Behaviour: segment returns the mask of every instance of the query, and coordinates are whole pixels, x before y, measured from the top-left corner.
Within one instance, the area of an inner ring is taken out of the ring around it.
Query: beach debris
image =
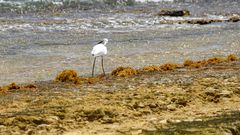
[[[87,120],[88,121],[92,122],[93,121],[99,121],[103,123],[114,123],[116,116],[118,116],[118,113],[115,111],[109,108],[95,108],[97,109],[82,110],[82,112],[81,117]]]
[[[14,82],[10,84],[2,87],[0,87],[0,93],[6,93],[10,91],[11,90],[24,90],[31,89],[35,89],[38,87],[32,84],[24,85],[22,86],[18,85]]]
[[[8,89],[9,90],[17,89],[15,90],[22,88],[14,82],[12,83],[11,84],[6,86]]]
[[[183,64],[184,67],[195,68],[199,68],[208,64],[209,63],[205,60],[195,61],[197,62],[190,60],[185,60]]]
[[[230,17],[227,21],[228,22],[239,22],[240,20],[240,16],[234,16]]]
[[[194,64],[194,61],[190,60],[185,60],[183,64],[185,67],[192,66],[190,65]]]
[[[138,71],[135,69],[131,67],[120,67],[116,68],[116,69],[112,71],[111,75],[121,77],[127,77],[132,76],[138,74]]]
[[[203,25],[219,22],[223,22],[225,20],[214,19],[216,20],[210,19],[211,20],[207,19],[199,19],[197,20],[187,20],[183,22],[180,23],[196,24]]]
[[[234,61],[238,60],[238,57],[236,55],[232,54],[231,54],[227,56],[227,61]]]
[[[236,55],[232,54],[230,54],[230,56],[229,54],[225,60],[225,58],[217,57],[210,58],[207,60],[201,60],[197,61],[189,60],[189,59],[184,61],[183,65],[184,67],[193,68],[198,68],[211,64],[216,64],[225,62],[229,62],[238,60],[238,57]]]
[[[56,81],[65,82],[76,82],[78,80],[78,76],[76,71],[74,70],[66,70],[62,71],[60,74],[59,73],[55,79]]]
[[[164,64],[160,66],[160,69],[164,71],[174,70],[179,67],[181,66],[177,64],[166,63],[168,64]]]
[[[176,17],[183,16],[189,16],[190,15],[190,11],[185,9],[184,10],[180,10],[168,9],[164,9],[160,11],[160,13],[159,11],[157,15],[160,16],[172,16]]]
[[[101,74],[103,75],[101,75],[94,77],[79,77],[73,82],[76,84],[94,84],[102,80],[104,80],[105,76],[106,75]]]
[[[25,86],[22,87],[28,89],[33,89],[37,88],[37,86],[33,84],[29,84]]]
[[[149,72],[161,71],[161,70],[160,66],[152,65],[148,66],[146,66],[142,69],[144,70],[142,71]]]
[[[104,79],[104,75],[100,75],[95,77],[79,77],[76,71],[74,70],[65,70],[61,72],[60,72],[55,79],[55,81],[60,82],[65,82],[77,84],[93,84],[97,82],[99,82],[99,81]]]
[[[211,58],[207,60],[207,63],[210,64],[216,64],[224,62],[226,60],[224,58],[216,57],[212,58]]]

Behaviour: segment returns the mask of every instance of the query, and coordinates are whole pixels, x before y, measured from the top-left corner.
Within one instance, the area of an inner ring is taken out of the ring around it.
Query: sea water
[[[229,54],[233,54],[240,55],[240,22],[233,23],[229,22],[213,23],[205,25],[191,24],[182,24],[174,23],[180,20],[203,19],[214,19],[227,20],[231,15],[240,15],[240,2],[237,0],[221,0],[217,1],[201,0],[178,0],[140,1],[121,0],[116,3],[115,1],[84,1],[50,0],[46,1],[42,0],[12,0],[14,1],[0,0],[0,85],[4,85],[12,82],[23,83],[38,81],[53,80],[58,73],[65,69],[72,69],[77,71],[80,76],[91,76],[93,58],[90,53],[93,46],[98,42],[104,38],[108,38],[109,42],[107,45],[108,53],[104,58],[105,69],[108,73],[117,67],[122,66],[129,66],[139,68],[147,65],[169,63],[181,63],[186,59],[191,59],[195,60],[218,56],[225,56]],[[156,16],[161,9],[188,9],[192,15],[183,17],[168,17]],[[96,74],[101,74],[100,59],[97,59]],[[173,23],[165,23],[169,21]]]

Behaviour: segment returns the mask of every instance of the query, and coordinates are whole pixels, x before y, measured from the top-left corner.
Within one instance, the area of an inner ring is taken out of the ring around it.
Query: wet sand
[[[94,84],[84,84],[78,85],[71,83],[64,83],[53,81],[36,82],[34,84],[37,88],[22,90],[12,90],[6,93],[1,93],[0,104],[0,134],[65,134],[69,135],[78,134],[218,134],[222,133],[231,134],[240,134],[240,60],[237,61],[208,65],[200,68],[180,68],[173,71],[149,72],[139,74],[129,77],[116,77],[108,75],[101,81]]]

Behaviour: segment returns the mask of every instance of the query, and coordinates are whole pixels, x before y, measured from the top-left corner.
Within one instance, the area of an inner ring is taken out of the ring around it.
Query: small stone
[[[240,17],[238,16],[235,16],[231,17],[226,21],[231,22],[236,22],[240,21]]]
[[[4,125],[0,125],[0,129],[2,128],[6,128],[5,127]]]
[[[232,91],[223,90],[220,94],[222,97],[231,98],[231,97],[233,93]]]
[[[166,119],[162,120],[158,122],[162,124],[167,124],[168,122],[168,120]]]
[[[196,119],[193,121],[204,121],[201,119]]]
[[[142,130],[140,128],[139,130],[135,130],[131,131],[131,135],[138,135],[142,133]]]
[[[154,132],[152,131],[157,131],[157,129],[155,128],[148,128],[143,130],[151,132]]]
[[[176,120],[168,119],[170,120],[166,120],[170,123],[180,123],[182,121],[180,120]]]
[[[191,13],[187,10],[161,10],[158,14],[158,16],[189,16],[190,14]]]
[[[139,106],[137,107],[144,108],[145,105],[141,102],[137,105]]]
[[[176,109],[176,105],[174,104],[169,104],[171,105],[167,105],[167,109],[171,111],[175,111]]]
[[[180,123],[182,121],[180,120],[175,120],[175,123]]]
[[[46,119],[47,122],[49,123],[53,123],[59,120],[59,117],[57,116],[48,116]]]
[[[148,105],[150,106],[148,107],[152,108],[156,108],[158,106],[154,103],[152,103]]]

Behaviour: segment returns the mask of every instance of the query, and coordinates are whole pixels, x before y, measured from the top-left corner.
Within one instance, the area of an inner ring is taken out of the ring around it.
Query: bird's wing
[[[99,45],[95,45],[92,50],[91,54],[97,54],[100,49],[101,51],[101,46]]]
[[[95,46],[94,46],[92,50],[91,54],[95,56],[96,55],[97,56],[98,55],[102,55],[107,54],[107,49],[104,45],[100,44]]]

